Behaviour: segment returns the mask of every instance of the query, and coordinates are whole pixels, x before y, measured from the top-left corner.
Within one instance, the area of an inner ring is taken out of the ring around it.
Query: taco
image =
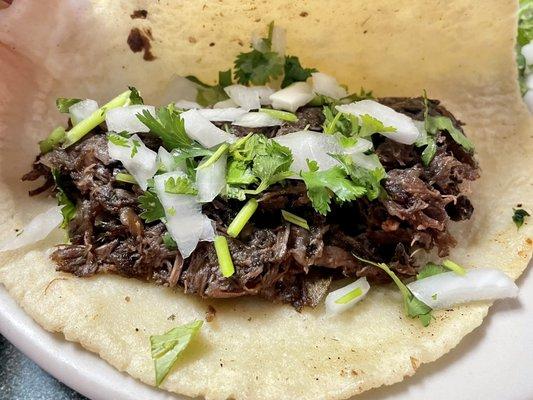
[[[48,330],[60,332],[141,381],[181,394],[217,399],[345,398],[376,386],[394,383],[415,372],[419,365],[439,358],[481,323],[493,299],[517,296],[516,280],[531,258],[530,198],[531,122],[516,84],[512,18],[517,9],[514,2],[492,2],[474,14],[459,1],[437,10],[431,1],[399,6],[397,2],[336,4],[334,25],[326,17],[333,12],[326,3],[243,5],[238,1],[200,7],[197,2],[163,4],[96,1],[69,7],[60,1],[48,6],[44,20],[38,6],[14,5],[2,14],[0,69],[4,77],[0,148],[2,212],[6,227],[0,247],[0,281],[35,320]],[[249,49],[246,38],[267,17],[268,30],[254,35]],[[486,36],[494,39],[490,51],[483,46]],[[418,22],[421,15],[440,24]],[[210,81],[219,69],[217,82]]]

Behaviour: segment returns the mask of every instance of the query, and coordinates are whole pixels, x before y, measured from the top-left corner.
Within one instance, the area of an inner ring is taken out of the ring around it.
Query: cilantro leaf
[[[239,54],[235,61],[235,71],[234,75],[237,82],[243,84],[264,85],[271,79],[275,79],[283,73],[283,59],[276,53],[271,51],[263,52],[254,49],[249,52]]]
[[[61,97],[56,99],[56,106],[58,110],[62,113],[69,113],[69,108],[73,105],[83,100],[76,98],[61,98]]]
[[[127,135],[123,133],[109,133],[107,136],[108,141],[116,145],[116,146],[125,147],[130,147],[130,144],[129,139]]]
[[[228,96],[224,90],[225,87],[232,84],[231,69],[224,71],[219,71],[219,79],[217,85],[209,85],[201,81],[195,76],[188,76],[185,78],[199,85],[196,100],[197,103],[204,107],[209,106],[221,101],[228,99]]]
[[[428,262],[418,273],[416,277],[417,280],[423,279],[431,276],[446,272],[449,272],[446,268],[441,265],[430,262]]]
[[[356,92],[349,95],[341,99],[340,102],[344,104],[367,99],[374,99],[373,92],[371,91],[367,91],[362,87],[361,86],[359,93]]]
[[[138,197],[139,205],[142,211],[139,216],[147,223],[150,223],[164,218],[165,214],[164,209],[161,203],[156,195],[150,190],[148,190]]]
[[[365,188],[367,198],[371,201],[378,198],[383,189],[380,183],[386,176],[386,171],[382,166],[372,170],[358,166],[353,161],[349,156],[345,155],[331,154],[331,156],[338,160],[345,171],[356,185]],[[372,156],[379,162],[379,160],[374,153]]]
[[[413,294],[409,289],[385,263],[378,263],[361,258],[354,254],[357,259],[365,263],[372,265],[381,269],[387,273],[399,289],[403,297],[404,306],[404,310],[407,315],[412,318],[418,318],[424,327],[427,327],[430,323],[432,318],[431,314],[432,308],[428,306],[413,295]]]
[[[164,147],[170,151],[176,148],[180,149],[192,147],[191,146],[193,142],[188,136],[185,130],[184,122],[180,117],[179,112],[175,110],[173,105],[158,108],[156,112],[157,118],[152,115],[148,110],[143,110],[142,114],[137,114],[138,119],[149,128],[151,133],[159,137],[163,142]]]
[[[135,139],[132,139],[130,158],[133,158],[138,152],[138,150],[141,145],[140,141]]]
[[[513,214],[512,219],[518,229],[524,224],[525,218],[530,216],[530,214],[525,210],[520,208],[518,209],[514,209],[513,207]]]
[[[69,198],[64,189],[62,180],[59,169],[52,169],[51,173],[57,190],[56,197],[59,205],[64,207],[61,208],[61,213],[63,217],[63,221],[61,225],[61,229],[67,229],[70,222],[76,215],[76,206],[74,202]]]
[[[192,182],[186,177],[171,177],[165,181],[165,192],[175,194],[187,194],[196,195],[198,192],[196,188],[194,187]]]
[[[264,190],[270,185],[287,178],[292,174],[289,170],[293,160],[291,149],[281,145],[275,141],[268,139],[262,135],[256,135],[257,139],[248,141],[247,144],[251,145],[255,142],[252,172],[260,181],[258,188],[252,192],[256,194]]]
[[[358,117],[352,114],[343,113],[336,110],[334,106],[323,106],[323,112],[325,119],[323,126],[324,133],[328,134],[332,134],[338,132],[347,137],[355,136],[359,131],[360,127]]]
[[[144,101],[140,94],[140,93],[135,87],[129,86],[131,87],[128,87],[131,92],[130,97],[130,104],[135,105],[140,105],[144,104]]]
[[[360,116],[360,128],[358,134],[359,137],[368,137],[377,132],[383,133],[388,132],[395,132],[396,128],[389,126],[385,126],[382,122],[375,118],[367,114],[365,114]]]
[[[317,69],[313,68],[303,68],[300,63],[298,57],[294,56],[286,56],[284,66],[284,78],[281,84],[281,87],[284,88],[295,82],[306,81],[310,77],[313,72],[317,72]]]
[[[246,185],[254,183],[258,180],[253,173],[249,165],[250,164],[240,160],[235,160],[233,159],[228,162],[227,167],[226,180],[227,184],[232,185]]]
[[[162,239],[163,243],[167,249],[171,251],[176,250],[178,249],[177,245],[175,241],[172,237],[169,232],[165,232],[167,233],[163,234]]]
[[[305,172],[303,170],[300,174],[306,184],[308,196],[315,210],[321,214],[326,215],[330,210],[330,205],[333,194],[340,202],[351,201],[362,196],[367,192],[364,187],[358,186],[346,177],[346,172],[340,166],[336,166],[324,171],[319,171],[318,164],[314,161],[307,160],[309,171]]]
[[[433,116],[428,116],[426,120],[426,128],[428,132],[432,134],[436,134],[438,130],[443,130],[447,131],[455,142],[462,146],[465,150],[470,152],[474,150],[474,146],[472,142],[458,129],[454,125],[450,118],[442,116],[435,117]]]
[[[179,356],[187,347],[191,341],[198,333],[204,321],[196,320],[193,322],[179,326],[169,331],[162,335],[156,335],[150,336],[151,351],[151,355],[154,362],[156,386],[160,385],[176,362]]]

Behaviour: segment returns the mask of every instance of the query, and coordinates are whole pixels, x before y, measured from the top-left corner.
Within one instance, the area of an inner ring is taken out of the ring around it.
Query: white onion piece
[[[175,178],[186,177],[186,174],[178,171],[155,176],[154,180],[155,192],[163,206],[165,211],[166,225],[169,232],[176,243],[183,258],[187,258],[194,250],[201,239],[208,240],[214,238],[214,232],[211,222],[201,211],[201,204],[197,202],[196,196],[183,194],[173,194],[165,192],[165,183],[170,177]]]
[[[216,103],[213,105],[213,109],[224,108],[229,108],[238,107],[238,105],[231,99],[225,99],[227,100],[220,101]]]
[[[286,30],[276,25],[275,24],[272,31],[271,50],[276,53],[281,57],[284,57],[285,53],[286,43]]]
[[[43,212],[34,217],[23,229],[18,235],[7,240],[0,244],[0,252],[13,250],[33,244],[44,239],[55,229],[60,225],[63,220],[63,217],[61,211],[62,206],[55,206]]]
[[[236,84],[225,87],[224,90],[230,98],[232,100],[239,106],[247,110],[256,109],[260,108],[261,104],[258,92],[249,87],[243,86],[245,85]]]
[[[174,103],[175,107],[181,109],[185,110],[194,109],[200,109],[203,107],[194,101],[184,100],[179,100]]]
[[[235,107],[231,107],[229,108],[221,108],[211,109],[207,108],[198,110],[201,115],[210,121],[219,121],[217,122],[226,121],[234,121],[243,115],[247,113],[246,109]]]
[[[287,147],[291,150],[293,157],[293,162],[291,166],[291,170],[298,174],[302,171],[308,171],[307,159],[317,161],[320,170],[326,170],[338,164],[338,161],[327,153],[335,154],[344,152],[335,136],[324,134],[320,132],[308,131],[302,131],[292,132],[288,134],[273,138],[277,142],[282,145]]]
[[[363,138],[358,138],[354,146],[348,147],[349,148],[344,148],[344,153],[346,154],[350,154],[361,153],[369,150],[373,148],[373,144],[370,140]]]
[[[353,159],[354,164],[366,169],[370,170],[374,170],[378,168],[381,168],[382,166],[379,161],[375,156],[363,154],[364,153],[353,153],[351,154],[350,154],[352,161]]]
[[[270,99],[270,95],[272,95],[275,91],[271,88],[267,86],[253,86],[248,89],[250,89],[258,94],[260,100],[260,104],[263,105],[269,105],[273,103]]]
[[[526,81],[526,87],[529,89],[533,89],[533,74],[531,74],[527,76]]]
[[[129,173],[134,177],[136,181],[143,190],[147,189],[149,179],[152,178],[158,169],[157,157],[157,153],[146,147],[142,141],[136,134],[127,139],[129,145],[125,146],[120,146],[115,144],[108,140],[108,151],[110,158],[120,161]],[[136,153],[132,156],[134,141],[138,144]]]
[[[358,279],[354,282],[348,285],[331,292],[326,296],[325,300],[326,314],[338,314],[347,310],[352,307],[366,296],[369,291],[370,287],[367,281],[366,276]],[[335,302],[354,290],[360,290],[360,294],[356,297],[349,301],[344,304],[339,304]]]
[[[282,125],[283,121],[275,118],[263,112],[248,112],[240,117],[232,123],[234,125],[252,128],[266,127],[273,126]]]
[[[202,203],[210,202],[225,188],[226,182],[226,171],[227,155],[223,154],[216,162],[209,166],[204,168],[198,168],[196,171],[196,182],[198,190],[198,201]],[[203,161],[204,162],[210,157],[205,157]]]
[[[522,47],[521,52],[521,53],[524,57],[527,65],[533,65],[533,43],[530,43]]]
[[[503,298],[514,297],[518,296],[518,288],[514,282],[500,269],[482,269],[468,270],[465,276],[461,276],[453,272],[447,272],[412,282],[407,286],[416,297],[423,302],[434,309],[444,309],[452,307],[456,305],[473,301],[492,300]]]
[[[73,125],[77,125],[79,122],[88,117],[99,108],[97,102],[91,99],[87,99],[79,102],[69,107],[69,112],[71,121]]]
[[[111,109],[106,112],[106,123],[108,130],[119,133],[124,131],[130,133],[145,132],[149,132],[149,128],[147,127],[138,119],[137,114],[142,114],[143,111],[147,110],[150,114],[155,115],[155,106],[137,105],[132,105],[130,106],[122,107]]]
[[[381,104],[373,100],[364,100],[348,104],[336,106],[336,110],[358,116],[367,114],[383,123],[385,127],[393,126],[397,130],[394,132],[380,132],[386,137],[397,142],[405,144],[413,144],[419,136],[419,132],[412,119],[405,115],[397,112],[391,108]]]
[[[229,133],[217,127],[200,114],[198,110],[192,109],[180,114],[184,122],[186,131],[189,136],[200,143],[205,147],[210,148],[224,142],[232,143],[236,140],[236,136]]]
[[[186,167],[185,160],[177,161],[173,154],[169,153],[164,147],[159,147],[157,156],[158,166],[162,166],[165,171],[168,172],[179,170],[180,171],[185,171]]]
[[[280,90],[270,95],[270,99],[272,102],[272,107],[275,109],[286,110],[292,112],[296,112],[297,109],[312,100],[314,96],[310,85],[305,82],[296,82],[283,89]]]
[[[320,72],[312,73],[313,89],[314,93],[327,96],[337,100],[348,95],[346,89],[339,85],[339,84],[335,78],[329,75]]]
[[[164,90],[160,100],[160,105],[167,105],[181,99],[181,100],[196,101],[198,90],[198,85],[195,83],[181,76],[175,75],[168,83]]]

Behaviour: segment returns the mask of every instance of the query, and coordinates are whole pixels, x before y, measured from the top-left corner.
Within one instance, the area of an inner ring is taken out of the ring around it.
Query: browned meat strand
[[[166,229],[162,222],[146,224],[139,217],[138,196],[142,193],[138,187],[116,181],[113,174],[122,170],[120,163],[112,161],[107,154],[105,131],[99,128],[81,142],[67,150],[57,149],[37,159],[24,180],[35,180],[42,176],[46,180],[44,186],[30,193],[35,194],[52,187],[51,168],[58,169],[68,195],[77,201],[77,215],[68,228],[72,244],[59,246],[51,256],[60,270],[83,276],[106,272],[183,288],[184,292],[207,297],[223,298],[256,295],[270,300],[291,303],[298,309],[304,306],[315,306],[327,291],[332,279],[366,276],[373,281],[387,281],[388,277],[380,270],[360,262],[353,255],[390,264],[391,268],[404,278],[415,275],[417,267],[410,255],[419,247],[428,250],[436,247],[443,257],[456,242],[446,229],[450,219],[458,222],[470,218],[474,208],[467,197],[468,182],[478,178],[477,162],[444,132],[439,133],[437,154],[428,167],[423,167],[420,156],[422,149],[397,143],[374,134],[374,146],[388,176],[382,183],[387,195],[373,202],[363,199],[345,205],[334,205],[331,213],[325,218],[314,211],[307,196],[305,185],[298,180],[272,186],[261,195],[259,209],[238,239],[227,238],[237,273],[229,279],[221,276],[213,243],[201,243],[188,259],[183,260],[178,251],[166,249],[162,239]],[[298,111],[299,121],[278,127],[256,130],[271,137],[302,129],[306,126],[318,130],[323,122],[321,107],[307,107]],[[215,222],[219,234],[224,234],[228,225],[242,206],[241,202],[217,198],[214,202],[204,205],[204,212]],[[419,98],[383,98],[381,102],[415,119],[423,120],[423,101]],[[280,209],[287,209],[307,219],[311,231],[286,223],[280,216]],[[458,127],[459,122],[436,101],[430,101],[430,114],[449,116]],[[143,135],[146,145],[156,150],[160,143],[152,136]],[[234,134],[247,134],[250,129],[235,128]]]

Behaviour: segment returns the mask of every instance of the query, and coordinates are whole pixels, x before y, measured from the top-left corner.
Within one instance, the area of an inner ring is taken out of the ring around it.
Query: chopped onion
[[[239,106],[231,99],[225,99],[227,100],[220,101],[216,103],[213,105],[213,109],[224,108],[231,108]]]
[[[260,100],[260,104],[263,105],[268,105],[272,104],[270,97],[275,91],[271,88],[267,86],[253,86],[248,89],[250,89],[258,94]]]
[[[198,110],[191,109],[181,114],[181,117],[184,121],[187,134],[193,139],[197,141],[207,148],[210,148],[224,142],[232,143],[236,140],[236,136],[229,133],[217,127],[204,117],[200,113]]]
[[[374,170],[382,167],[381,163],[380,163],[378,158],[374,155],[367,155],[363,153],[354,153],[350,154],[352,161],[353,159],[354,164],[366,169],[370,170]]]
[[[277,109],[286,110],[292,112],[296,112],[297,109],[312,100],[314,96],[310,85],[305,82],[296,82],[287,87],[276,92],[269,96],[272,103],[272,108]]]
[[[179,100],[174,103],[175,107],[181,109],[185,110],[194,109],[200,109],[203,107],[194,101],[184,100]]]
[[[90,99],[86,99],[72,105],[69,109],[70,118],[72,122],[72,125],[77,125],[81,121],[87,118],[94,112],[99,109],[98,103],[95,101]]]
[[[286,30],[274,24],[272,31],[271,46],[271,51],[276,53],[283,58],[285,54],[286,40]]]
[[[55,229],[60,225],[63,220],[63,217],[61,212],[62,206],[54,206],[34,217],[18,234],[18,235],[7,240],[0,244],[0,252],[9,251],[30,245],[44,239]]]
[[[266,113],[260,112],[248,112],[240,117],[232,123],[234,125],[252,128],[266,127],[273,126],[282,125],[283,121],[278,119],[274,118]]]
[[[524,57],[527,65],[533,65],[533,43],[530,43],[522,47],[521,52],[521,53]]]
[[[293,157],[293,162],[291,166],[291,170],[298,174],[302,171],[308,171],[307,159],[316,161],[321,170],[328,169],[338,164],[338,161],[328,154],[336,154],[343,153],[344,149],[340,145],[336,137],[334,136],[312,131],[299,131],[276,137],[273,139],[282,145],[287,147],[291,150]]]
[[[157,157],[157,153],[146,147],[142,141],[136,134],[127,139],[127,145],[118,145],[108,140],[108,149],[109,155],[112,159],[120,161],[129,173],[134,177],[136,181],[143,190],[146,190],[148,185],[148,180],[154,176],[158,168]]]
[[[181,100],[196,101],[198,90],[198,85],[190,80],[180,76],[174,75],[168,83],[161,97],[160,105],[167,105],[181,99]]]
[[[147,110],[150,114],[155,115],[155,107],[143,105],[130,105],[132,106],[120,107],[107,111],[105,120],[107,125],[108,130],[119,133],[124,131],[130,133],[145,132],[149,132],[149,128],[147,127],[138,119],[137,114],[142,114],[143,111]]]
[[[445,309],[460,304],[473,301],[490,300],[511,297],[516,297],[518,294],[518,287],[502,270],[485,268],[483,269],[468,270],[465,276],[461,276],[453,272],[446,272],[415,281],[407,285],[407,286],[416,297],[424,303],[434,309]]]
[[[205,203],[210,202],[225,188],[226,182],[226,171],[227,155],[223,154],[216,162],[204,168],[198,168],[196,172],[196,182],[198,189],[198,201]],[[204,163],[210,157],[205,157],[203,161]]]
[[[210,121],[219,121],[217,122],[226,121],[234,121],[243,115],[247,113],[246,109],[235,107],[228,108],[221,108],[211,109],[207,108],[199,110],[199,113],[204,117]]]
[[[325,301],[326,310],[327,314],[338,314],[347,310],[363,299],[369,291],[370,287],[365,276],[350,284],[341,288],[331,292],[326,296]]]
[[[373,144],[370,140],[363,138],[358,138],[354,146],[344,148],[344,152],[345,154],[349,154],[362,153],[369,150],[373,148]]]
[[[255,109],[260,109],[261,104],[258,92],[249,87],[243,86],[245,85],[236,84],[225,87],[224,90],[230,98],[232,100],[239,106],[243,108],[248,110]]]
[[[169,153],[165,148],[161,147],[158,150],[157,159],[158,163],[158,167],[162,167],[165,171],[165,172],[169,172],[178,170],[183,171],[186,169],[185,160],[177,161],[173,154]]]
[[[419,131],[411,118],[373,100],[363,100],[348,104],[336,106],[338,111],[359,116],[367,114],[383,123],[385,127],[392,127],[396,128],[396,132],[382,132],[381,134],[394,141],[405,144],[413,144],[419,136]]]
[[[165,182],[170,178],[179,178],[186,177],[185,173],[178,171],[154,176],[155,190],[156,194],[164,208],[167,228],[172,237],[175,241],[180,252],[183,258],[189,257],[196,247],[200,240],[213,240],[214,236],[214,230],[211,222],[201,211],[201,204],[197,202],[196,196],[183,194],[173,194],[165,192]]]
[[[329,75],[320,72],[312,73],[313,89],[314,93],[332,98],[337,100],[343,97],[346,97],[348,93],[347,93],[346,89],[339,85],[339,84],[335,78]]]
[[[533,89],[533,74],[531,74],[527,76],[526,81],[526,87],[529,89]]]

